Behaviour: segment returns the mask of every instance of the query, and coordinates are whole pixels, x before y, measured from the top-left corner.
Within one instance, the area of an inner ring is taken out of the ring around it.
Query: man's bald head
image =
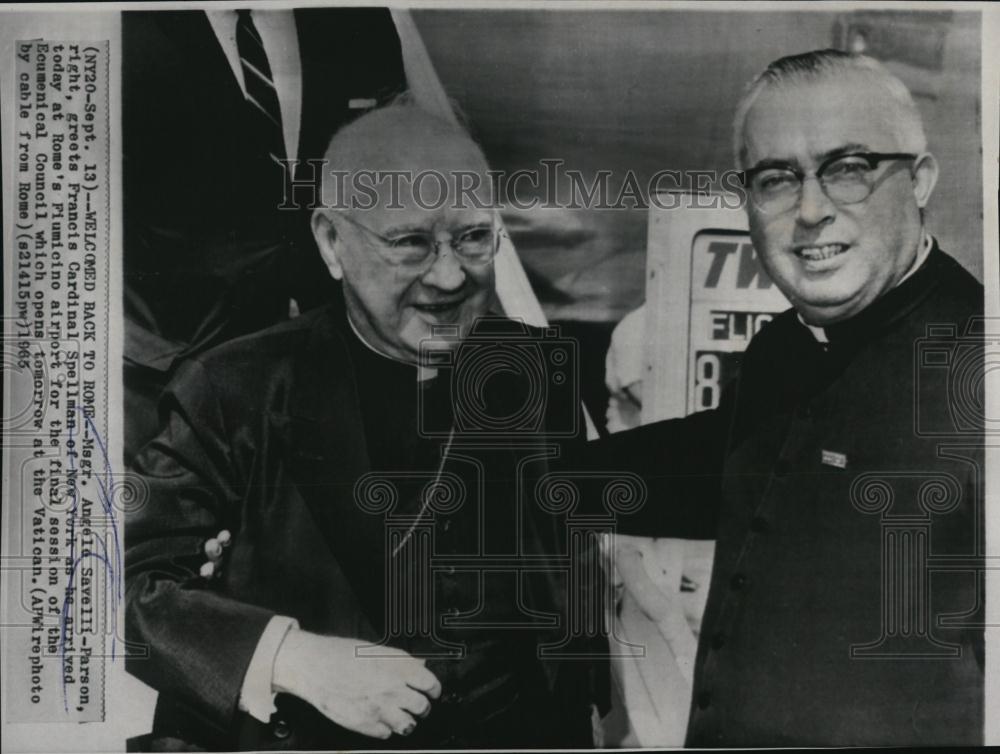
[[[323,202],[326,206],[344,208],[350,205],[352,197],[368,202],[365,197],[357,197],[360,185],[373,186],[383,207],[389,200],[390,173],[402,171],[406,176],[398,179],[400,190],[408,192],[417,190],[433,199],[445,184],[429,175],[413,186],[414,179],[422,173],[436,173],[446,180],[449,191],[453,191],[461,174],[475,173],[478,186],[488,187],[488,164],[482,151],[465,129],[456,123],[433,114],[420,107],[409,93],[404,93],[384,106],[366,113],[339,130],[330,141],[325,156],[327,170],[323,182]],[[336,195],[341,186],[346,193],[342,198]],[[347,176],[342,180],[333,178],[339,175]]]

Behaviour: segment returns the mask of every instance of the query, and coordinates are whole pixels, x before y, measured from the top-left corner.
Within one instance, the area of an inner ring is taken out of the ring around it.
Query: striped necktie
[[[253,21],[250,10],[242,9],[237,11],[236,43],[243,73],[246,91],[246,98],[252,113],[252,120],[259,130],[270,157],[277,163],[286,156],[280,106],[263,42]]]

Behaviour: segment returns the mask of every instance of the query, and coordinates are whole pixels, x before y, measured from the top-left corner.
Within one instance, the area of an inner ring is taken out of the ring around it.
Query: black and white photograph
[[[233,2],[0,5],[4,283],[2,718],[4,752],[320,751],[981,746],[1000,742],[1000,490],[999,15],[988,3],[690,2]]]

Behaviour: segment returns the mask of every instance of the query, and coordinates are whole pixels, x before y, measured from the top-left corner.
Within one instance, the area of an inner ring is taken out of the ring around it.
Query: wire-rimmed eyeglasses
[[[406,231],[390,237],[382,235],[345,213],[338,213],[340,218],[370,235],[379,242],[378,250],[383,259],[392,266],[416,272],[424,272],[432,267],[444,244],[449,247],[462,265],[479,266],[490,263],[498,253],[502,232],[493,224],[479,224],[463,228],[443,239],[438,239],[432,232],[416,231]]]

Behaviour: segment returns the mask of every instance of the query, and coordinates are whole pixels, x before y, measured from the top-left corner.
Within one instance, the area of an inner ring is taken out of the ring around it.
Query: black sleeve
[[[274,612],[235,600],[213,586],[212,580],[200,577],[199,568],[208,560],[202,547],[224,527],[235,531],[233,511],[238,508],[241,493],[219,402],[202,364],[192,360],[184,365],[162,401],[166,422],[161,434],[140,453],[131,470],[146,496],[126,517],[126,639],[148,650],[145,658],[138,653],[128,661],[128,671],[161,692],[193,704],[222,729],[228,726],[236,712],[244,675],[263,631]]]
[[[654,537],[664,536],[697,539],[714,539],[720,502],[722,472],[733,391],[725,391],[719,408],[696,413],[683,418],[662,421],[615,434],[581,445],[566,461],[565,468],[572,466],[582,470],[604,470],[611,479],[616,474],[640,479],[645,491],[645,503],[632,513],[616,513],[617,531],[625,534]],[[587,511],[595,513],[605,510],[606,484],[584,486],[583,503]]]

